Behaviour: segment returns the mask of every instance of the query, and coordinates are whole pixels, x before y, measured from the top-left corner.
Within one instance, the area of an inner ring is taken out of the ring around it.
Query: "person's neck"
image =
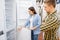
[[[32,16],[34,16],[34,14],[29,15]]]
[[[32,14],[33,17],[35,14]]]

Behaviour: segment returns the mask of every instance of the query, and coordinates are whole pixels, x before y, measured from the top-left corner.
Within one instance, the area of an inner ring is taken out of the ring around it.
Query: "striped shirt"
[[[43,30],[44,33],[44,40],[57,40],[56,33],[56,32],[58,28],[58,19],[55,14],[56,12],[57,11],[53,12],[52,14],[47,15],[47,16],[44,21],[44,25],[43,23],[40,28],[42,32]]]

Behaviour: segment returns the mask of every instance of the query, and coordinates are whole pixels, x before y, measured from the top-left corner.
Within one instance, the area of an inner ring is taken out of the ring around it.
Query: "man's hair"
[[[44,0],[44,3],[47,3],[49,5],[53,5],[54,9],[56,5],[56,0]]]

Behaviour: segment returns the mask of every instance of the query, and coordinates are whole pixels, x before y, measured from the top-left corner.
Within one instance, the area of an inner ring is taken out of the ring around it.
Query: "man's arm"
[[[51,29],[57,26],[57,22],[58,22],[57,19],[57,17],[54,17],[50,16],[52,17],[48,20],[50,21],[48,21],[44,24],[42,24],[40,28],[42,32],[43,31],[46,31]],[[56,26],[54,26],[55,24]]]

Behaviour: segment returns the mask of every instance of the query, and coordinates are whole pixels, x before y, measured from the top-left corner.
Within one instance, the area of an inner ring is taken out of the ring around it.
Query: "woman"
[[[26,27],[31,30],[31,40],[38,40],[38,36],[40,32],[40,28],[39,30],[41,23],[41,16],[37,14],[34,8],[35,7],[32,7],[28,8],[29,15],[30,15],[28,19],[26,20],[25,27]]]

